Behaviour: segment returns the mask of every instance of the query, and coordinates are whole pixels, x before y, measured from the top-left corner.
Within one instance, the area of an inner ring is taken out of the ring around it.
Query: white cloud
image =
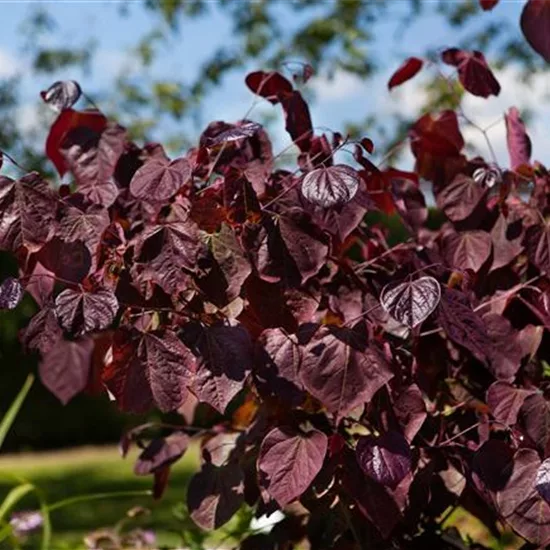
[[[318,103],[346,100],[350,100],[366,93],[367,89],[366,81],[356,76],[338,69],[332,78],[325,75],[319,76],[315,76],[310,80],[309,85],[314,92]]]
[[[13,76],[17,73],[20,68],[16,58],[12,53],[3,49],[0,49],[0,78],[9,78]]]

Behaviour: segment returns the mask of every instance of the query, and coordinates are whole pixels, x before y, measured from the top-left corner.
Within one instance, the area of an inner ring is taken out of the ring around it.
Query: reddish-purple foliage
[[[414,77],[422,68],[423,64],[423,60],[416,57],[410,57],[404,61],[402,65],[397,69],[391,77],[388,83],[388,89],[390,90],[395,87],[400,85]]]
[[[74,111],[78,86],[57,82],[44,96],[60,112],[48,136],[46,152],[61,175],[69,171],[74,185],[57,189],[34,172],[16,180],[0,177],[0,248],[16,255],[20,275],[0,282],[0,307],[15,308],[26,291],[39,308],[20,336],[27,350],[40,354],[40,379],[64,404],[81,391],[105,391],[122,411],[180,412],[181,423],[145,425],[130,431],[121,441],[124,454],[135,439],[142,449],[134,471],[152,475],[155,498],[167,488],[171,465],[185,453],[193,437],[201,447],[201,467],[188,485],[187,504],[191,518],[205,530],[223,526],[245,502],[259,516],[283,508],[287,517],[262,541],[285,546],[309,539],[310,548],[408,547],[414,538],[420,547],[430,547],[429,534],[446,528],[436,522],[449,507],[463,506],[495,533],[502,519],[527,540],[539,546],[550,542],[549,474],[550,412],[545,364],[550,354],[550,175],[541,163],[531,163],[529,137],[514,108],[506,116],[511,171],[467,155],[457,114],[450,110],[425,114],[409,128],[410,145],[416,162],[413,172],[377,167],[368,157],[375,148],[367,137],[356,143],[353,166],[334,159],[348,139],[315,133],[305,98],[283,74],[259,71],[246,77],[251,92],[282,108],[287,131],[298,148],[297,170],[276,169],[270,138],[260,125],[250,120],[210,123],[193,149],[171,160],[159,144],[136,145],[122,127],[96,111]],[[444,52],[467,89],[482,96],[499,90],[481,55],[455,50]],[[365,213],[376,210],[399,219],[408,238],[391,249],[383,222],[366,223]],[[420,181],[431,186],[443,224],[435,230]],[[410,59],[392,78],[390,87],[411,78],[421,66]],[[255,534],[242,547],[253,547]]]

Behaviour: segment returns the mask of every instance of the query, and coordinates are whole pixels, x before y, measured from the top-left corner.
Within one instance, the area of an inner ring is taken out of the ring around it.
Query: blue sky
[[[315,126],[340,130],[345,121],[362,120],[369,112],[387,116],[398,111],[414,117],[422,105],[424,96],[420,86],[423,76],[388,94],[386,83],[393,70],[409,55],[420,55],[427,49],[454,46],[464,34],[448,28],[439,16],[424,16],[397,33],[395,21],[391,19],[376,25],[374,51],[382,69],[374,79],[363,81],[344,73],[336,73],[331,81],[323,74],[316,75],[307,85],[314,98],[310,106]],[[101,90],[108,90],[121,70],[140,75],[127,53],[139,37],[152,29],[159,21],[154,13],[143,8],[141,1],[127,2],[128,14],[125,18],[120,15],[121,4],[113,1],[106,2],[90,1],[42,1],[59,26],[54,33],[41,39],[45,45],[78,45],[90,39],[97,40],[98,47],[91,73],[56,74],[52,80],[74,78],[101,104]],[[174,35],[161,49],[153,70],[155,75],[175,75],[191,80],[200,66],[219,45],[230,48],[235,43],[229,18],[213,4],[213,8],[207,18],[184,22],[178,35]],[[526,89],[519,81],[515,67],[508,67],[497,75],[504,89],[499,97],[486,100],[470,97],[465,100],[464,111],[483,128],[498,119],[511,106],[535,109],[539,116],[529,129],[534,141],[534,156],[543,161],[550,144],[546,129],[550,126],[550,112],[544,96],[550,92],[545,74],[537,75],[533,88]],[[18,122],[24,130],[36,124],[39,91],[51,83],[52,77],[38,78],[21,52],[25,40],[34,40],[21,32],[21,24],[36,4],[18,1],[2,3],[3,30],[0,36],[0,78],[18,73],[22,75],[22,106],[18,112]],[[206,99],[203,108],[206,121],[218,119],[233,121],[241,118],[255,100],[244,84],[245,71],[235,71],[225,79],[222,86]],[[493,12],[480,14],[479,24],[490,19],[509,26],[511,32],[519,33],[519,20],[523,0],[502,0]],[[504,128],[502,122],[490,130],[490,137],[500,163],[507,165]],[[273,127],[273,138],[276,151],[289,144],[280,115]],[[480,133],[470,129],[465,132],[467,138],[483,155],[487,155],[487,147]],[[278,10],[288,32],[301,23],[300,19],[290,17],[290,11],[283,6]],[[273,107],[261,100],[252,112],[252,117],[262,111],[270,111]],[[200,129],[187,120],[181,127],[198,135]],[[395,0],[395,10],[400,10],[403,0]],[[404,157],[404,167],[410,167],[411,157]]]

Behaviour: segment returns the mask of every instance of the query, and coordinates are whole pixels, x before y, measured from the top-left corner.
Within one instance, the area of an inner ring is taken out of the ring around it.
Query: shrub
[[[14,308],[26,290],[40,308],[20,337],[29,350],[40,352],[40,379],[64,404],[80,391],[108,392],[121,410],[140,414],[153,408],[181,412],[181,424],[161,426],[152,441],[146,438],[151,425],[139,426],[122,439],[123,454],[135,440],[144,448],[135,466],[137,475],[153,474],[155,495],[160,496],[168,481],[170,468],[194,440],[201,444],[202,466],[189,485],[186,503],[195,522],[206,530],[223,526],[245,502],[259,516],[283,508],[286,517],[268,534],[250,535],[241,548],[273,548],[307,539],[312,548],[396,547],[427,544],[445,530],[443,518],[460,505],[498,535],[506,523],[529,542],[542,546],[550,542],[550,410],[546,398],[550,318],[550,176],[543,164],[530,162],[530,141],[516,108],[505,115],[511,166],[505,170],[481,158],[466,158],[458,117],[454,111],[426,114],[413,124],[408,135],[416,163],[414,172],[378,168],[369,158],[374,144],[366,138],[355,144],[338,134],[316,134],[302,93],[280,73],[258,71],[246,77],[250,90],[283,109],[287,131],[298,150],[298,168],[279,170],[265,129],[251,120],[211,123],[202,134],[197,147],[172,160],[156,142],[141,147],[130,141],[124,129],[97,110],[73,110],[82,90],[75,82],[58,82],[41,95],[60,112],[49,133],[45,150],[60,174],[71,173],[71,183],[55,189],[36,173],[0,180],[0,247],[17,255],[21,274],[1,283],[0,303]],[[481,53],[451,49],[443,53],[443,61],[457,67],[459,80],[469,92],[485,97],[501,89]],[[399,216],[407,238],[391,247],[384,224],[365,222],[367,211]],[[439,229],[427,229],[428,211],[420,182],[429,182],[444,221]],[[389,81],[392,88],[420,71],[421,59],[408,60]],[[351,165],[335,162],[335,154],[353,146]]]

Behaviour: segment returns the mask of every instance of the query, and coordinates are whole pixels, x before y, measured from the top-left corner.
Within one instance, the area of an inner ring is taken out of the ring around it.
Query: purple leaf
[[[535,486],[537,490],[544,500],[548,503],[550,502],[550,459],[547,459],[542,462],[537,471],[535,482]]]
[[[526,131],[525,125],[519,114],[517,107],[511,107],[505,117],[507,141],[508,152],[510,159],[510,167],[514,170],[523,165],[529,164],[530,160],[532,147],[530,139]]]
[[[436,309],[441,297],[441,290],[439,282],[432,277],[425,276],[413,281],[408,281],[396,285],[390,283],[383,288],[380,297],[380,302],[385,311],[402,324],[411,328],[415,327],[421,323]]]
[[[403,430],[403,432],[408,441],[411,442],[422,426],[427,416],[426,406],[420,390],[416,384],[412,384],[399,394],[397,398],[394,402],[394,411]]]
[[[550,440],[550,408],[548,403],[544,396],[540,393],[536,393],[526,397],[520,409],[519,422],[538,449],[542,452],[544,456],[548,455]]]
[[[32,252],[39,250],[41,246],[49,240],[55,229],[55,220],[57,208],[57,199],[45,180],[40,177],[35,171],[16,181],[0,175],[0,250],[15,251],[23,246]]]
[[[436,200],[438,207],[442,209],[446,215],[451,221],[456,222],[465,220],[475,213],[487,194],[488,188],[481,185],[473,179],[468,177],[463,174],[459,174],[453,178],[451,183],[445,186],[436,196]]]
[[[453,48],[444,51],[441,56],[444,63],[451,65],[457,68],[460,81],[466,90],[477,96],[486,98],[492,95],[498,96],[501,88],[488,65],[482,52],[476,51],[467,51]]]
[[[550,506],[538,491],[537,478],[541,462],[536,450],[522,448],[518,450],[514,456],[512,474],[503,490],[497,492],[497,503],[499,511],[504,520],[520,535],[539,548],[546,547],[550,542]]]
[[[536,52],[544,58],[546,62],[550,63],[550,36],[548,31],[550,27],[550,2],[547,0],[528,0],[524,5],[520,21],[521,29],[527,41]]]
[[[363,471],[371,478],[381,484],[393,488],[395,488],[406,475],[411,471],[412,461],[411,453],[408,442],[402,435],[397,432],[389,432],[378,437],[369,436],[360,438],[357,445],[356,452],[357,460]]]
[[[244,501],[244,474],[239,464],[230,464],[218,467],[210,463],[204,463],[200,471],[192,477],[188,487],[187,502],[191,517],[198,526],[208,530],[216,529],[228,522],[239,509]]]
[[[93,339],[86,338],[75,341],[59,339],[43,357],[39,367],[39,373],[43,384],[65,405],[86,387],[90,370],[91,360],[94,344]]]
[[[443,287],[440,305],[438,309],[438,322],[453,342],[467,349],[480,361],[489,366],[491,354],[493,345],[480,315],[473,311],[466,295],[459,290]]]
[[[541,225],[540,223],[536,225],[533,225],[528,228],[525,235],[525,243],[528,259],[541,272],[550,273],[550,224]]]
[[[198,364],[196,378],[193,387],[194,392],[200,400],[206,402],[223,414],[229,403],[243,387],[246,378],[252,367],[253,350],[249,334],[242,326],[226,326],[221,325],[209,327],[202,332],[192,346],[199,351],[201,358]]]
[[[12,277],[7,277],[0,285],[0,309],[15,309],[22,299],[24,291],[19,280]]]
[[[167,412],[175,410],[183,403],[188,395],[188,389],[192,384],[196,368],[196,358],[171,330],[161,330],[144,333],[136,331],[119,330],[115,335],[113,346],[113,360],[103,371],[103,381],[114,396],[121,410],[138,413],[147,412],[155,403],[161,411]]]
[[[373,345],[368,346],[362,336],[351,330],[325,326],[321,326],[302,349],[302,362],[300,370],[301,380],[308,392],[321,402],[336,418],[337,423],[349,412],[359,406],[369,402],[377,391],[392,378],[393,374],[381,351]]]
[[[484,231],[475,230],[473,231],[465,231],[448,234],[443,240],[443,251],[448,265],[454,269],[461,269],[459,270],[471,269],[474,273],[478,273],[489,258],[492,250],[492,240],[490,234]]]
[[[318,168],[309,172],[303,177],[301,187],[302,193],[307,200],[316,205],[326,208],[342,205],[353,199],[358,190],[360,183],[360,177],[356,171],[350,167],[345,165],[336,165],[325,168],[325,167]]]
[[[150,202],[161,202],[166,201],[176,194],[179,190],[190,178],[192,174],[192,169],[186,158],[179,158],[169,162],[155,158],[145,163],[134,175],[130,184],[130,191],[134,197]]]
[[[309,486],[321,469],[326,454],[328,441],[326,435],[316,429],[306,433],[301,433],[285,428],[274,428],[266,436],[262,442],[258,459],[258,471],[266,476],[260,481],[270,496],[282,507],[296,500]]]
[[[508,383],[500,381],[496,381],[490,386],[487,392],[487,403],[495,419],[507,426],[514,426],[517,421],[518,414],[526,398],[536,392],[514,387]]]
[[[167,437],[155,439],[143,450],[137,459],[134,468],[135,475],[145,475],[153,473],[158,470],[177,461],[187,450],[190,440],[189,436],[182,432],[177,432]]]
[[[62,331],[58,323],[57,317],[53,308],[47,305],[33,316],[29,324],[22,333],[21,340],[27,349],[36,350],[40,352],[43,356],[62,338]]]
[[[55,237],[41,248],[36,256],[41,265],[50,272],[61,279],[75,283],[79,283],[89,274],[92,263],[91,253],[88,247],[80,240],[69,242],[65,242]]]
[[[55,309],[57,315],[63,328],[74,335],[78,335],[97,330],[102,330],[109,327],[113,321],[118,310],[118,301],[115,295],[111,290],[105,289],[100,289],[94,292],[78,291],[70,289],[66,289],[58,295],[55,301],[56,306]]]
[[[227,129],[213,136],[206,139],[206,144],[211,147],[244,139],[254,137],[262,128],[261,124],[251,121],[240,121],[236,124],[232,125]]]
[[[395,87],[400,85],[414,77],[421,69],[423,65],[423,60],[416,57],[410,57],[404,61],[402,65],[394,72],[390,79],[388,83],[388,89],[390,90]]]
[[[58,81],[51,85],[46,91],[42,91],[40,94],[44,102],[50,106],[55,112],[60,112],[73,106],[79,99],[82,93],[80,86],[76,81],[70,80]]]

